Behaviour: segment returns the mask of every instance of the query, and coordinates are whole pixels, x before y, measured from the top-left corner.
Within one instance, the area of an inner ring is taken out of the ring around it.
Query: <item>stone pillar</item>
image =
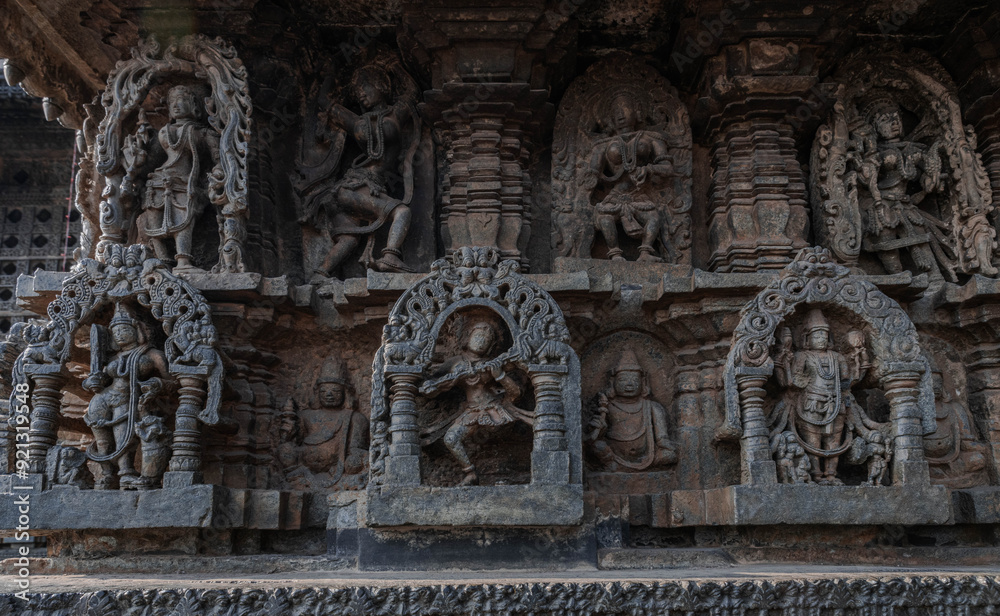
[[[698,485],[696,478],[700,475],[701,445],[700,431],[703,423],[700,400],[700,375],[697,367],[691,366],[678,367],[677,380],[677,392],[675,400],[676,415],[679,428],[676,438],[679,452],[691,452],[691,455],[679,455],[677,470],[685,483],[692,485]]]
[[[392,485],[419,485],[421,481],[419,427],[417,421],[417,409],[415,397],[420,374],[415,370],[400,371],[400,367],[390,367],[385,370],[389,381],[391,422],[389,427],[390,439],[389,455],[386,460],[386,483]]]
[[[930,483],[928,466],[924,457],[922,415],[918,402],[922,366],[918,364],[898,366],[890,364],[890,372],[881,379],[890,407],[890,420],[893,426],[893,446],[892,477],[894,485],[926,485]]]
[[[763,116],[753,116],[748,118],[740,117],[718,133],[721,137],[713,150],[714,170],[711,185],[710,210],[710,270],[722,272],[741,272],[784,267],[807,242],[808,224],[806,181],[797,158],[792,126],[780,119]]]
[[[1000,208],[1000,94],[987,99],[976,104],[976,112],[981,108],[996,110],[991,113],[969,113],[970,117],[975,114],[978,118],[974,125],[978,140],[979,152],[982,156],[983,163],[989,177],[992,191],[993,203],[995,207]],[[993,220],[994,225],[1000,220],[1000,215]]]
[[[58,422],[61,400],[61,391],[65,378],[61,365],[29,365],[25,366],[25,371],[32,383],[30,418],[30,425],[28,435],[28,469],[30,473],[45,474],[46,454],[50,448],[55,445],[57,440]]]
[[[184,370],[177,375],[180,386],[178,392],[179,402],[176,413],[172,445],[172,455],[168,466],[169,472],[164,475],[164,487],[179,487],[201,483],[201,458],[202,454],[201,435],[198,416],[202,410],[206,394],[206,374],[197,374],[208,370],[195,367],[175,366],[174,371]]]
[[[525,84],[447,84],[442,90],[426,93],[422,111],[438,132],[447,132],[448,137],[442,140],[446,151],[444,175],[447,179],[443,186],[441,222],[446,255],[463,246],[496,246],[503,259],[519,260],[524,268],[528,265],[524,250],[527,244],[531,218],[530,196],[531,186],[527,168],[534,146],[528,132],[529,125],[537,120],[546,105],[545,98]]]
[[[736,379],[739,395],[742,425],[741,448],[741,466],[742,484],[770,484],[777,483],[776,465],[771,455],[769,436],[769,432],[763,407],[765,393],[764,386],[772,371],[771,367],[763,368],[755,368],[737,367]]]
[[[530,365],[529,372],[534,390],[535,402],[531,467],[532,483],[568,484],[570,473],[562,392],[569,369],[565,366],[553,365]]]

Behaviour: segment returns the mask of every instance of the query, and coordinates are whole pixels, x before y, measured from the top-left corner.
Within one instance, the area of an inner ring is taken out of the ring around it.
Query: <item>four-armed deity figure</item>
[[[595,225],[607,242],[609,259],[624,260],[619,241],[618,224],[629,238],[640,238],[638,261],[661,261],[653,244],[659,239],[667,252],[673,250],[663,225],[664,205],[658,192],[674,173],[667,142],[662,134],[654,131],[638,130],[638,103],[628,93],[621,93],[611,100],[608,120],[613,135],[596,143],[585,179],[585,188],[599,191],[599,200],[595,207]]]
[[[108,344],[102,327],[92,326],[91,347],[91,374],[83,381],[84,388],[95,392],[83,420],[93,430],[94,442],[86,455],[101,465],[102,473],[95,486],[99,489],[113,489],[117,484],[124,489],[149,489],[154,487],[166,469],[169,453],[167,443],[170,434],[163,417],[156,412],[156,399],[165,389],[169,377],[167,359],[163,352],[152,347],[142,339],[137,322],[125,306],[118,304],[110,325],[112,346]],[[138,446],[140,442],[141,473],[136,471],[133,460]],[[106,357],[110,351],[115,352],[111,358]]]
[[[836,476],[840,456],[850,448],[852,438],[845,428],[848,417],[848,405],[853,400],[849,390],[852,383],[860,379],[868,368],[861,337],[862,348],[854,348],[850,358],[830,348],[830,325],[820,309],[811,309],[807,315],[805,321],[806,349],[790,353],[790,336],[785,336],[785,349],[775,360],[779,383],[792,388],[796,394],[786,399],[791,405],[790,426],[809,455],[813,482],[825,485],[838,485],[843,482]],[[849,337],[853,348],[860,343],[853,333]]]
[[[143,205],[144,232],[149,238],[158,259],[166,261],[170,257],[166,243],[169,238],[174,238],[176,266],[181,269],[192,269],[192,242],[195,223],[209,200],[209,192],[221,173],[221,168],[217,167],[219,160],[219,135],[201,120],[201,109],[197,97],[191,88],[182,85],[171,88],[167,96],[169,121],[157,133],[157,145],[165,152],[166,160],[146,177],[146,190]]]
[[[374,232],[388,221],[390,226],[382,257],[370,264],[381,271],[410,271],[402,260],[401,249],[410,225],[411,213],[408,204],[412,196],[412,161],[416,140],[413,136],[416,121],[405,104],[396,104],[391,98],[392,82],[387,72],[379,66],[372,64],[360,68],[354,75],[352,86],[364,111],[360,115],[337,103],[329,109],[329,118],[334,127],[344,130],[363,150],[339,180],[328,189],[312,198],[300,222],[314,221],[322,204],[334,245],[320,267],[315,270],[314,283],[327,278],[359,244],[361,236],[368,235],[368,243],[363,260],[369,263]],[[400,183],[404,188],[401,199],[392,195]]]
[[[435,373],[443,376],[428,379],[420,388],[420,393],[429,397],[433,397],[458,386],[464,391],[465,399],[456,415],[449,419],[450,424],[444,435],[445,445],[459,462],[465,475],[460,485],[475,485],[479,480],[476,469],[469,457],[463,441],[482,427],[495,427],[521,421],[531,425],[534,419],[532,413],[514,405],[522,390],[512,377],[505,372],[502,358],[493,358],[492,353],[499,339],[499,334],[495,325],[487,320],[472,323],[463,354],[446,360]]]
[[[591,431],[588,438],[592,443],[591,447],[605,470],[615,472],[621,467],[634,470],[643,470],[676,463],[677,457],[675,445],[669,439],[666,412],[663,406],[651,398],[646,376],[633,351],[627,348],[623,353],[618,365],[612,372],[612,385],[599,395],[598,410],[590,425]]]

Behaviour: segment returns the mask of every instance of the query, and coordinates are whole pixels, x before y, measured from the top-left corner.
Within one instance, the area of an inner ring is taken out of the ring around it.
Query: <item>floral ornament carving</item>
[[[243,272],[246,268],[243,252],[248,212],[248,191],[247,162],[252,106],[249,94],[246,70],[233,47],[228,46],[220,39],[210,39],[202,35],[190,35],[161,47],[154,38],[141,42],[133,51],[132,59],[120,61],[109,77],[107,87],[100,101],[105,111],[95,138],[96,170],[104,179],[105,188],[100,205],[101,238],[96,249],[97,259],[107,261],[108,245],[124,243],[132,238],[131,228],[141,208],[142,195],[139,189],[147,157],[144,146],[152,139],[142,106],[151,89],[160,82],[180,81],[207,85],[211,93],[203,101],[209,129],[218,139],[218,160],[215,168],[207,170],[208,199],[218,210],[220,240],[219,259],[212,272]]]
[[[390,419],[384,374],[394,371],[422,373],[431,366],[435,343],[448,316],[463,307],[478,306],[491,308],[500,316],[513,336],[512,346],[490,362],[498,364],[509,362],[527,371],[530,366],[555,366],[564,370],[573,352],[569,345],[569,332],[559,307],[549,294],[536,284],[520,274],[518,261],[511,260],[499,261],[499,250],[487,247],[461,247],[449,258],[435,261],[428,276],[405,291],[391,311],[383,331],[383,343],[375,356],[371,416],[371,463],[372,475],[369,485],[378,484],[384,458],[388,449],[388,441],[380,436],[387,434]]]
[[[725,438],[737,438],[742,432],[736,376],[737,369],[764,369],[769,374],[775,368],[772,353],[779,325],[801,305],[834,305],[857,315],[871,330],[870,341],[873,358],[874,375],[884,379],[901,363],[927,365],[921,353],[917,332],[912,322],[897,302],[886,296],[873,283],[850,275],[848,268],[835,262],[827,248],[811,247],[802,250],[775,281],[771,283],[743,308],[740,321],[735,331],[725,371],[726,417],[718,436]],[[925,377],[921,383],[921,392],[924,429],[933,427],[933,403],[923,404],[934,399],[930,381]]]
[[[849,58],[840,71],[844,79],[828,122],[819,128],[812,149],[811,180],[815,232],[819,243],[831,249],[837,260],[853,267],[867,254],[875,258],[888,273],[898,273],[914,264],[915,274],[926,273],[934,280],[958,281],[960,275],[997,276],[998,246],[992,216],[994,209],[989,179],[981,159],[972,127],[964,124],[955,85],[938,62],[923,52],[869,49]]]

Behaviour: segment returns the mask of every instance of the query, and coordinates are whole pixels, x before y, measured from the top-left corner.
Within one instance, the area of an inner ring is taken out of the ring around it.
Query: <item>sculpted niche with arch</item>
[[[153,39],[142,41],[133,51],[133,57],[119,62],[110,75],[99,105],[90,105],[82,133],[91,148],[81,167],[77,205],[86,221],[80,257],[107,260],[110,246],[137,243],[149,245],[162,262],[176,261],[177,270],[193,269],[195,226],[208,205],[215,207],[219,236],[218,262],[211,268],[214,273],[245,272],[244,246],[248,208],[247,163],[251,106],[246,71],[233,48],[201,35],[189,35],[162,47]],[[100,227],[100,237],[95,243],[96,225]]]
[[[924,458],[923,435],[934,430],[934,396],[928,363],[922,354],[915,327],[901,307],[870,282],[850,276],[847,268],[834,262],[827,249],[807,248],[769,285],[743,309],[725,368],[726,419],[716,435],[722,439],[740,439],[742,484],[783,483],[833,485],[844,484],[844,461],[862,467],[852,478],[863,485],[929,484],[928,464]]]
[[[428,276],[406,290],[391,311],[374,364],[371,416],[371,452],[367,520],[372,526],[429,525],[507,525],[576,524],[582,515],[582,490],[579,361],[568,343],[569,333],[560,309],[548,293],[519,273],[517,261],[501,261],[496,248],[462,247],[449,258],[435,261]],[[513,455],[508,475],[491,471],[478,461],[496,459],[496,455]],[[513,447],[499,447],[499,433],[513,429]],[[439,456],[430,455],[437,445]]]
[[[85,454],[103,470],[95,488],[152,489],[164,483],[175,486],[200,482],[202,439],[200,425],[219,425],[224,369],[208,302],[190,284],[174,275],[164,263],[148,255],[145,246],[108,246],[105,263],[86,258],[77,264],[47,309],[49,320],[28,325],[21,331],[25,347],[14,362],[11,408],[30,402],[27,472],[45,473],[48,450],[56,447],[58,430],[64,421],[61,414],[62,393],[73,377],[69,364],[90,362],[90,373],[82,382],[83,389],[93,393],[83,420],[95,438]],[[168,470],[173,474],[169,483],[163,476]],[[158,322],[161,333],[149,326]]]

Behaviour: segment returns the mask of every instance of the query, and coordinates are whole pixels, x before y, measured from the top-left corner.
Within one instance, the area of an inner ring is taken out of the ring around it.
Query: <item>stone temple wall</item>
[[[18,557],[2,561],[12,589],[0,613],[501,613],[884,614],[993,613],[1000,544],[1000,10],[992,2],[664,2],[312,2],[213,0],[180,6],[105,0],[89,4],[0,0],[4,77],[43,103],[1,89],[0,164],[2,227],[0,308],[9,319],[0,359],[0,533]],[[257,588],[234,582],[206,591],[204,575],[292,576]],[[134,591],[60,583],[64,574],[115,575]],[[540,571],[537,577],[472,582],[455,571]],[[66,197],[72,172],[69,260],[62,268]],[[177,570],[196,576],[189,585],[166,584]],[[895,578],[877,574],[886,565],[911,568]]]

